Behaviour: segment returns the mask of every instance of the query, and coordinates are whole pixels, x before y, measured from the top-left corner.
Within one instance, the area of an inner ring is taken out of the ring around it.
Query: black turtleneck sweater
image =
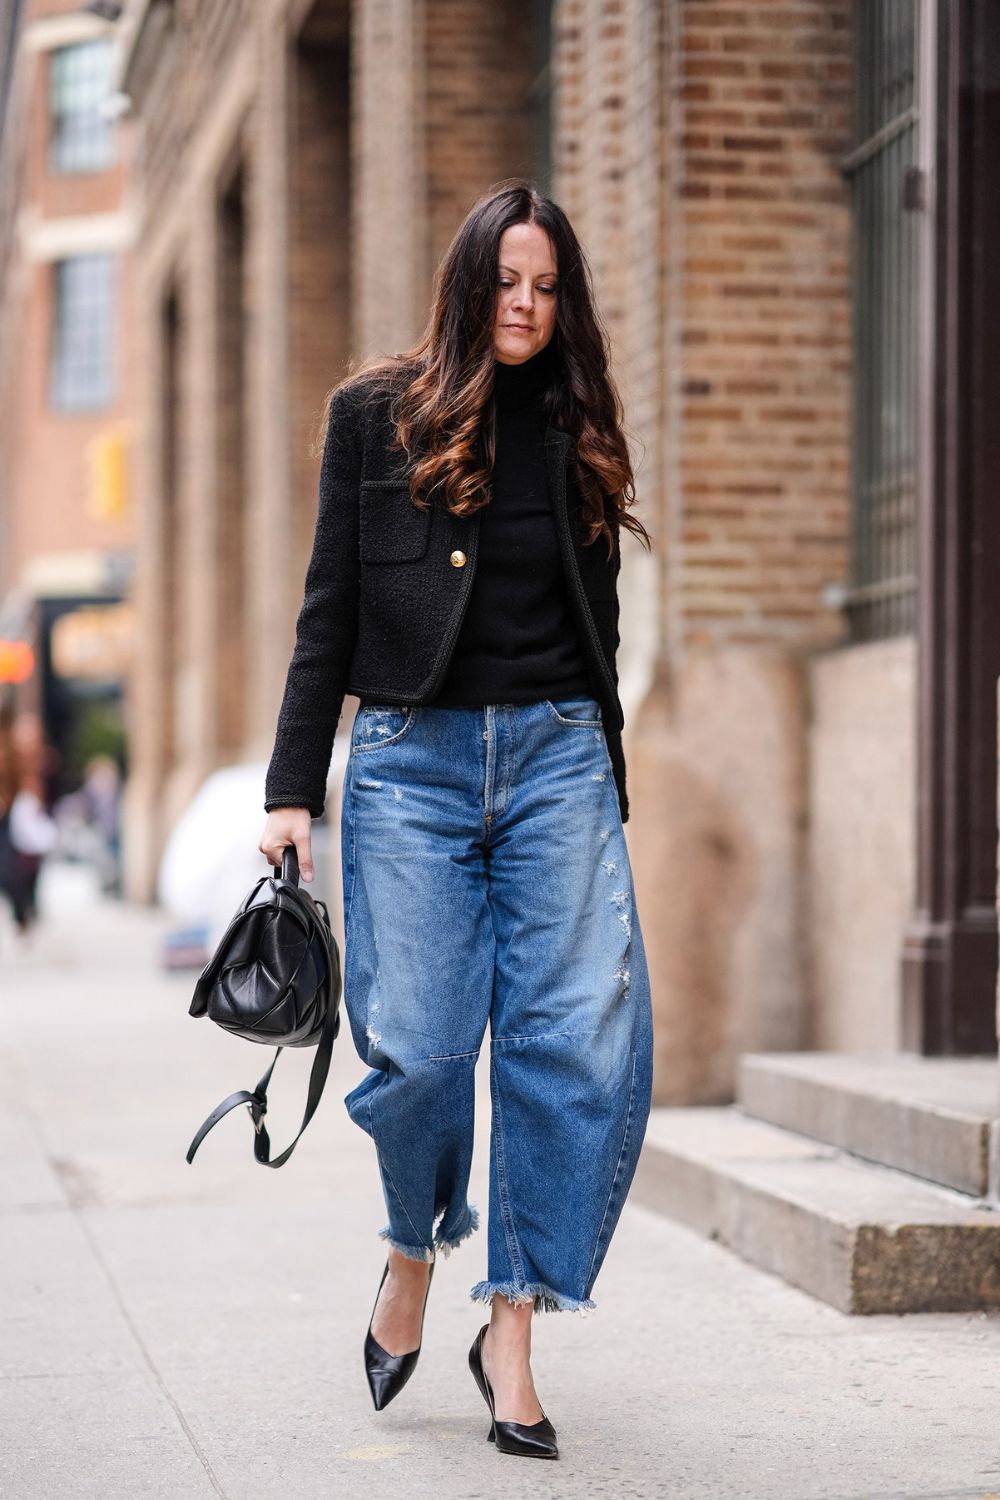
[[[555,367],[555,351],[551,341],[542,350],[517,366],[495,361],[496,451],[489,502],[481,512],[476,571],[462,627],[435,705],[478,705],[486,703],[524,703],[593,693],[569,603],[546,476],[542,395]]]

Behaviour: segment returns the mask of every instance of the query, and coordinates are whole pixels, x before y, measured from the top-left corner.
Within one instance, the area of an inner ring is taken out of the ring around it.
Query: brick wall
[[[513,174],[531,176],[535,173],[533,101],[530,91],[536,66],[533,8],[512,0],[450,0],[426,5],[424,52],[426,71],[425,127],[426,131],[428,239],[432,264],[436,264],[474,200],[497,180]]]
[[[822,603],[823,584],[843,579],[846,567],[850,339],[848,200],[837,162],[849,144],[850,108],[849,4],[844,0],[809,0],[805,3],[722,5],[690,0],[683,6],[682,267],[682,397],[668,440],[681,444],[682,558],[673,576],[681,589],[687,641],[779,639],[805,646],[840,635],[840,620]]]
[[[653,3],[649,0],[560,0],[555,11],[557,195],[573,219],[591,262],[635,441],[641,513],[655,536],[663,573],[661,641],[670,656],[711,641],[783,641],[806,647],[838,636],[841,622],[821,598],[824,584],[843,580],[847,564],[850,317],[848,200],[837,162],[849,143],[851,82],[848,0],[774,4]]]

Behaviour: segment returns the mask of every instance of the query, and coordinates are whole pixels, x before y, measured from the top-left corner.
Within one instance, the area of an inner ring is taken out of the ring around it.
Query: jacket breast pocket
[[[399,563],[416,561],[423,557],[427,549],[431,517],[430,510],[415,507],[410,499],[408,481],[397,479],[374,479],[362,481],[360,488],[359,534],[359,555],[363,563]]]

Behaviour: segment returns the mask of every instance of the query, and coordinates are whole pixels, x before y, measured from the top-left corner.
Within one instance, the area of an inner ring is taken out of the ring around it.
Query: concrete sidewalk
[[[848,1318],[638,1206],[628,1205],[595,1292],[596,1314],[536,1318],[534,1363],[540,1395],[558,1430],[563,1456],[557,1465],[501,1457],[485,1442],[488,1418],[465,1361],[483,1310],[468,1301],[468,1290],[485,1272],[485,1234],[473,1237],[437,1269],[420,1367],[406,1391],[384,1414],[372,1412],[360,1352],[384,1256],[376,1232],[383,1221],[371,1142],[349,1122],[340,1100],[363,1071],[344,1027],[325,1101],[290,1164],[272,1173],[253,1163],[247,1114],[237,1110],[209,1136],[192,1167],[183,1158],[196,1125],[227,1091],[255,1083],[269,1054],[186,1016],[194,976],[167,976],[156,968],[160,915],[97,900],[82,869],[53,866],[41,886],[47,921],[28,952],[13,953],[8,930],[0,944],[0,1266],[4,1282],[0,1319],[0,1494],[7,1500],[315,1500],[355,1492],[374,1497],[617,1496],[779,1500],[1000,1496],[1000,1318],[972,1315]],[[279,1150],[296,1130],[311,1054],[284,1053],[278,1069],[270,1134]],[[486,1118],[483,1113],[472,1200],[485,1210]]]

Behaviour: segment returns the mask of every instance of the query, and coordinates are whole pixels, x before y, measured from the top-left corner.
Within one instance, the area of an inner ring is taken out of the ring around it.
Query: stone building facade
[[[129,0],[119,23],[120,86],[131,98],[141,142],[134,364],[141,415],[139,589],[143,648],[136,678],[128,831],[131,893],[150,895],[156,859],[173,820],[214,766],[269,755],[311,537],[318,466],[314,441],[325,394],[350,358],[403,347],[425,325],[435,264],[477,194],[511,173],[530,175],[569,212],[588,254],[626,405],[651,556],[630,545],[623,563],[621,673],[633,812],[628,829],[652,969],[658,1021],[657,1094],[663,1103],[727,1099],[740,1051],[815,1045],[843,1048],[902,1045],[900,944],[914,903],[916,638],[911,628],[860,642],[848,632],[852,519],[852,198],[846,163],[855,141],[856,57],[850,0],[727,0]]]

